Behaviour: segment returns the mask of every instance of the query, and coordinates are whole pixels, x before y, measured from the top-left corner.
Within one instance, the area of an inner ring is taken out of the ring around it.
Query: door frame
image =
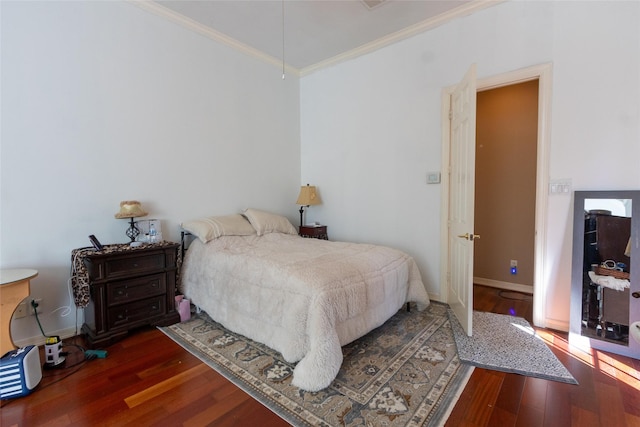
[[[534,255],[533,312],[533,321],[535,326],[542,327],[547,327],[547,323],[545,307],[546,296],[545,253],[547,238],[547,213],[549,178],[548,172],[549,166],[552,73],[552,63],[545,63],[477,80],[477,92],[534,80],[539,80],[538,103],[538,110],[536,188]],[[442,135],[442,166],[444,170],[441,180],[441,263],[440,267],[442,284],[440,292],[441,299],[446,302],[450,284],[449,241],[449,228],[450,164],[451,126],[449,116],[451,97],[455,85],[443,88],[442,97],[441,123]]]

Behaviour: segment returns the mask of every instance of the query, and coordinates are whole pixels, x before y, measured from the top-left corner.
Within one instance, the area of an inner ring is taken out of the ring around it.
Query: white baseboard
[[[17,347],[21,348],[25,347],[29,345],[41,346],[45,344],[45,337],[41,335],[33,337],[27,338],[16,341],[14,343]],[[76,327],[49,332],[47,336],[59,336],[61,340],[62,340],[76,336]],[[80,332],[78,329],[78,335]]]
[[[440,294],[428,293],[428,294],[430,301],[435,301],[439,302],[446,303],[441,297]]]
[[[482,285],[501,289],[508,290],[530,294],[533,294],[533,285],[525,285],[507,282],[498,281],[484,278],[474,277],[473,280],[474,284]],[[430,300],[445,303],[447,303],[446,298],[439,294],[429,293]]]
[[[501,289],[508,290],[530,294],[533,294],[533,285],[527,285],[512,283],[483,278],[474,277],[474,282],[475,284],[487,286]]]
[[[569,322],[553,319],[546,319],[544,327],[546,328],[564,332],[569,332]]]

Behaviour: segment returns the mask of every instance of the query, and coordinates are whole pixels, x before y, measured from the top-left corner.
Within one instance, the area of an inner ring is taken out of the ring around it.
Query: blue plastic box
[[[3,356],[0,360],[0,398],[5,399],[19,397],[29,394],[38,385],[42,378],[42,372],[38,347],[31,345],[26,347],[10,351]]]

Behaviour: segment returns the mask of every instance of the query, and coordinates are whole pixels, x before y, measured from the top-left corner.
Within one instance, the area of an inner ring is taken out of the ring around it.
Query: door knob
[[[472,241],[476,239],[480,239],[480,235],[466,233],[463,235],[458,235],[459,238],[461,238]]]

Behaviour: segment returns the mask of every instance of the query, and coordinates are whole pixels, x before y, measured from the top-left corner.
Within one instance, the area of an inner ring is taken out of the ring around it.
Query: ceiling
[[[367,52],[433,27],[460,14],[466,14],[475,8],[496,2],[485,0],[269,0],[155,0],[148,3],[156,12],[234,46],[257,54],[274,63],[286,63],[288,68],[301,72],[336,62],[342,58]]]

